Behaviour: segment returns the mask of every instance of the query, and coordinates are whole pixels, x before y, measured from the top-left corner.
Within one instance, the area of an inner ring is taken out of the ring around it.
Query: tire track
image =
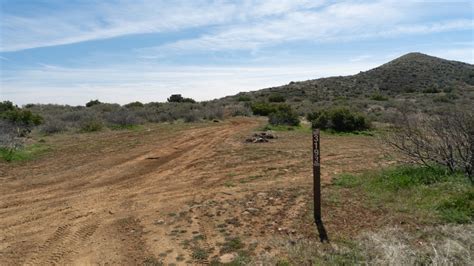
[[[75,231],[73,233],[71,225],[60,226],[55,232],[51,238],[46,241],[42,247],[37,252],[35,257],[25,264],[32,265],[38,265],[51,264],[55,265],[60,264],[67,264],[69,258],[75,254],[80,247],[85,246],[88,240],[97,230],[100,224],[92,220],[85,225],[80,227]]]

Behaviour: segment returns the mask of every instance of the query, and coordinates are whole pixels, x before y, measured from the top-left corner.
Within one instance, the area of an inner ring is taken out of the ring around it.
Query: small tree
[[[182,102],[183,98],[184,99],[181,94],[174,94],[170,96],[167,100],[169,102]]]
[[[196,101],[194,99],[190,98],[185,98],[180,94],[172,94],[167,100],[168,102],[185,103],[183,102],[191,103],[195,103]]]
[[[446,167],[449,172],[463,171],[470,179],[474,183],[474,175],[473,171],[474,165],[474,115],[472,111],[458,110],[451,110],[434,115],[401,113],[398,119],[394,120],[394,125],[391,131],[384,139],[388,144],[415,162],[429,166],[433,164],[437,164]]]
[[[284,96],[280,94],[273,94],[269,96],[268,101],[271,102],[276,102],[274,103],[281,102],[285,102],[285,100],[286,100]]]
[[[10,101],[2,101],[4,102],[0,102],[0,113],[2,113],[6,111],[11,111],[16,109],[17,107]]]
[[[86,107],[92,107],[92,106],[101,104],[101,102],[97,99],[95,100],[90,100],[87,104],[86,102]]]

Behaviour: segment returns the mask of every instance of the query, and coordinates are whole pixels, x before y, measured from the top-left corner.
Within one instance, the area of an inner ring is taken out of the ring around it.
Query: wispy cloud
[[[293,1],[285,0],[258,1],[248,0],[240,2],[199,0],[193,1],[178,0],[174,1],[159,1],[135,0],[134,1],[104,2],[91,3],[82,5],[75,9],[60,10],[54,11],[54,7],[46,13],[42,13],[31,16],[23,16],[3,14],[1,28],[2,32],[1,51],[16,51],[25,49],[75,43],[85,41],[109,38],[133,34],[168,32],[197,27],[223,25],[230,22],[244,22],[258,17],[278,15],[290,11],[298,10],[302,8],[311,8],[319,5],[321,1],[299,0]]]
[[[472,20],[460,20],[431,23],[420,23],[415,19],[423,11],[421,2],[367,1],[352,1],[340,2],[317,0],[266,0],[218,1],[203,0],[189,1],[182,0],[166,1],[135,0],[137,1],[99,2],[86,2],[76,8],[54,10],[54,6],[46,12],[39,12],[32,16],[21,16],[17,14],[2,14],[2,37],[0,51],[16,51],[25,49],[66,44],[135,34],[169,32],[202,27],[211,27],[213,32],[190,40],[182,40],[158,48],[179,50],[190,49],[208,49],[212,50],[233,49],[254,49],[272,44],[297,40],[336,41],[343,39],[366,38],[380,36],[396,36],[402,34],[410,34],[464,29],[472,27]]]
[[[242,66],[238,67],[222,66],[215,66],[205,67],[199,66],[173,67],[150,64],[145,66],[127,66],[123,65],[95,68],[68,68],[46,65],[33,69],[16,72],[12,75],[7,72],[2,80],[2,96],[19,104],[33,103],[37,102],[46,103],[51,102],[73,104],[82,104],[92,98],[99,98],[103,101],[125,103],[135,100],[146,102],[153,101],[164,101],[171,93],[180,93],[199,100],[207,100],[237,93],[241,91],[255,90],[263,88],[285,84],[290,81],[305,80],[319,77],[336,75],[351,74],[374,67],[376,63],[371,62],[365,63],[337,64],[323,64],[276,66]]]
[[[256,22],[223,27],[212,33],[195,38],[178,41],[150,48],[140,49],[141,52],[148,55],[153,54],[158,57],[171,52],[243,50],[257,50],[261,48],[296,41],[302,41],[318,43],[349,41],[373,38],[394,38],[403,35],[425,34],[439,32],[462,30],[471,30],[474,26],[474,22],[469,19],[455,19],[433,22],[426,22],[412,21],[413,13],[410,9],[408,4],[400,5],[390,2],[381,2],[377,3],[337,3],[315,11],[311,10],[301,10],[289,12],[282,16],[263,19]],[[383,14],[383,16],[375,15],[376,14]]]

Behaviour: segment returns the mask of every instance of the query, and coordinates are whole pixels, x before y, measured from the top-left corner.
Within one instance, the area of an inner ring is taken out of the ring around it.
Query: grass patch
[[[235,187],[235,185],[232,181],[228,180],[227,179],[224,183],[224,186],[227,187]]]
[[[333,185],[345,188],[353,188],[362,190],[366,196],[369,206],[378,207],[383,206],[399,212],[407,213],[416,217],[421,218],[426,222],[461,223],[471,223],[474,219],[474,188],[463,174],[451,174],[447,173],[441,168],[433,168],[409,166],[401,166],[381,171],[368,173],[360,176],[348,175],[342,175],[333,181]]]
[[[373,136],[377,133],[373,130],[356,131],[346,132],[339,132],[334,130],[328,129],[326,130],[322,130],[323,135],[324,134],[336,136],[355,136],[353,135],[360,136]]]
[[[239,182],[242,183],[242,184],[251,182],[256,180],[264,176],[260,175],[253,175],[251,176],[250,176],[246,178],[240,180]]]
[[[148,257],[144,259],[143,264],[145,266],[161,266],[165,264],[160,260],[157,259],[153,257]]]
[[[144,127],[141,125],[109,125],[111,126],[107,126],[112,130],[124,130],[137,131],[141,131]]]
[[[234,237],[234,238],[227,238],[225,244],[224,242],[220,250],[221,255],[222,254],[234,252],[238,251],[245,247],[244,243],[238,237]]]
[[[261,131],[270,131],[285,132],[289,131],[304,132],[308,133],[311,132],[311,127],[307,125],[302,125],[302,124],[297,126],[277,125],[272,125],[268,124],[262,128]]]
[[[38,144],[33,144],[17,150],[10,152],[9,150],[2,148],[0,148],[0,158],[8,162],[21,161],[25,161],[34,159],[38,157],[51,149],[48,145],[41,143],[36,143]]]
[[[209,255],[208,251],[202,248],[196,247],[194,247],[192,253],[192,258],[197,261],[202,261],[206,260],[209,256]]]

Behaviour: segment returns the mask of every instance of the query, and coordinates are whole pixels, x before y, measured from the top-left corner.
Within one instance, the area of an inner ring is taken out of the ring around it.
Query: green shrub
[[[242,95],[240,96],[239,96],[237,100],[240,102],[247,102],[251,101],[251,97],[250,96]]]
[[[129,108],[139,108],[144,107],[144,104],[138,101],[134,101],[136,102],[127,103],[129,104],[124,105],[124,107]]]
[[[269,114],[269,117],[268,115],[270,125],[276,125],[274,126],[282,125],[295,126],[299,126],[300,122],[298,115],[291,110],[292,109],[284,110],[286,109],[282,109],[275,112]]]
[[[378,93],[374,94],[370,97],[371,100],[380,101],[388,101],[388,97],[382,95]]]
[[[5,148],[0,148],[0,158],[8,162],[17,161],[23,161],[30,160],[34,159],[50,150],[50,147],[44,144],[40,143],[36,144],[34,144],[14,150]]]
[[[185,103],[196,103],[196,101],[194,99],[190,98],[185,98],[180,94],[172,94],[167,100],[168,102]]]
[[[434,87],[429,87],[431,88],[427,88],[423,90],[423,93],[439,93],[440,91],[440,90]]]
[[[39,125],[43,122],[43,118],[40,115],[34,114],[29,110],[18,109],[16,108],[12,110],[8,110],[0,113],[0,119],[4,119],[16,124],[19,124],[27,126],[34,126]]]
[[[280,94],[273,94],[269,96],[268,101],[271,102],[277,103],[281,102],[285,102],[286,100],[284,96]]]
[[[80,130],[83,132],[94,132],[102,130],[103,126],[103,124],[101,120],[97,119],[87,119],[89,120],[82,121],[80,126]]]
[[[101,102],[97,99],[95,100],[91,100],[88,102],[87,102],[85,106],[88,107],[92,107],[92,106],[101,104]]]
[[[308,120],[312,122],[312,128],[319,128],[325,130],[329,129],[338,132],[346,132],[361,131],[369,129],[370,125],[366,118],[361,114],[351,112],[349,109],[343,108],[338,108],[336,109],[319,111],[311,114],[307,116]]]
[[[0,102],[0,113],[2,113],[6,111],[11,111],[16,109],[17,107],[10,101],[2,101],[4,102]]]
[[[264,116],[268,116],[269,114],[277,111],[277,109],[276,105],[263,102],[258,102],[251,105],[251,109],[254,115]]]

